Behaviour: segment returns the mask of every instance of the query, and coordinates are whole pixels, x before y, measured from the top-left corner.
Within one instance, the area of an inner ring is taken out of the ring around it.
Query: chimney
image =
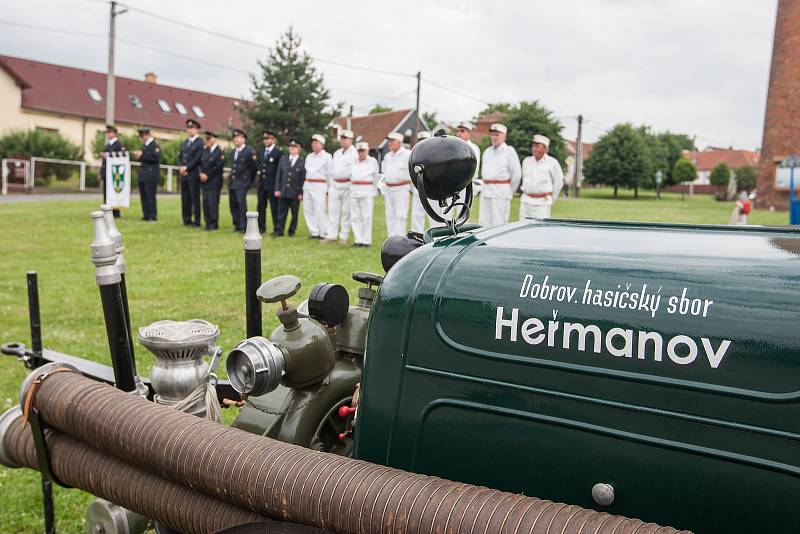
[[[144,81],[147,83],[156,84],[157,82],[157,75],[153,72],[146,72],[144,76]]]

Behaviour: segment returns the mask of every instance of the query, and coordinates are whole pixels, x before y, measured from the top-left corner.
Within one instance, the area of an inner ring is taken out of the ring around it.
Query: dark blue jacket
[[[275,191],[280,191],[282,198],[291,199],[295,199],[302,193],[306,172],[304,165],[304,158],[300,157],[295,162],[294,166],[290,166],[290,159],[288,155],[284,155],[280,161],[276,178]]]
[[[201,188],[206,189],[221,188],[223,183],[224,154],[220,146],[215,146],[213,153],[207,148],[204,148],[201,159],[201,172],[208,175],[208,179],[205,183],[201,182]]]
[[[200,166],[202,154],[204,147],[204,143],[198,135],[193,142],[188,138],[181,144],[179,154],[179,165],[187,167],[188,176],[181,176],[181,180],[195,179],[199,179]]]
[[[274,191],[275,187],[275,182],[279,163],[283,154],[281,150],[277,148],[274,144],[269,156],[265,157],[266,148],[262,147],[258,153],[259,165],[259,179],[258,190],[263,190]]]
[[[139,160],[141,164],[139,171],[139,183],[159,182],[160,175],[160,149],[154,138],[149,144],[142,146],[142,152]]]
[[[252,184],[255,179],[257,172],[257,158],[253,149],[249,146],[245,145],[235,159],[236,150],[234,146],[231,152],[231,173],[228,184],[229,190],[247,190]]]

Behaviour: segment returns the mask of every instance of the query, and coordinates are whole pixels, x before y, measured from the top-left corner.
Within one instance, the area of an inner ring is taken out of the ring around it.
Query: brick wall
[[[792,153],[800,155],[800,0],[779,0],[776,21],[769,84],[758,181],[758,207],[784,209],[788,209],[788,191],[776,190],[774,186],[776,161]]]

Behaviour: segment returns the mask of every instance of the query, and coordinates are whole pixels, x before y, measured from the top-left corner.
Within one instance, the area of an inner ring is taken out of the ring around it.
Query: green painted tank
[[[460,234],[417,249],[390,269],[379,292],[370,321],[356,433],[356,457],[396,467],[583,506],[701,532],[800,532],[800,266],[800,231],[785,229],[529,220],[514,224]]]

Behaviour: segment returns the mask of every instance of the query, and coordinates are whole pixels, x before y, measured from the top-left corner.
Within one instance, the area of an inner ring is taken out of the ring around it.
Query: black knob
[[[349,310],[349,296],[345,288],[341,285],[328,283],[320,283],[313,287],[308,298],[308,312],[310,317],[328,326],[336,326],[344,322]]]

